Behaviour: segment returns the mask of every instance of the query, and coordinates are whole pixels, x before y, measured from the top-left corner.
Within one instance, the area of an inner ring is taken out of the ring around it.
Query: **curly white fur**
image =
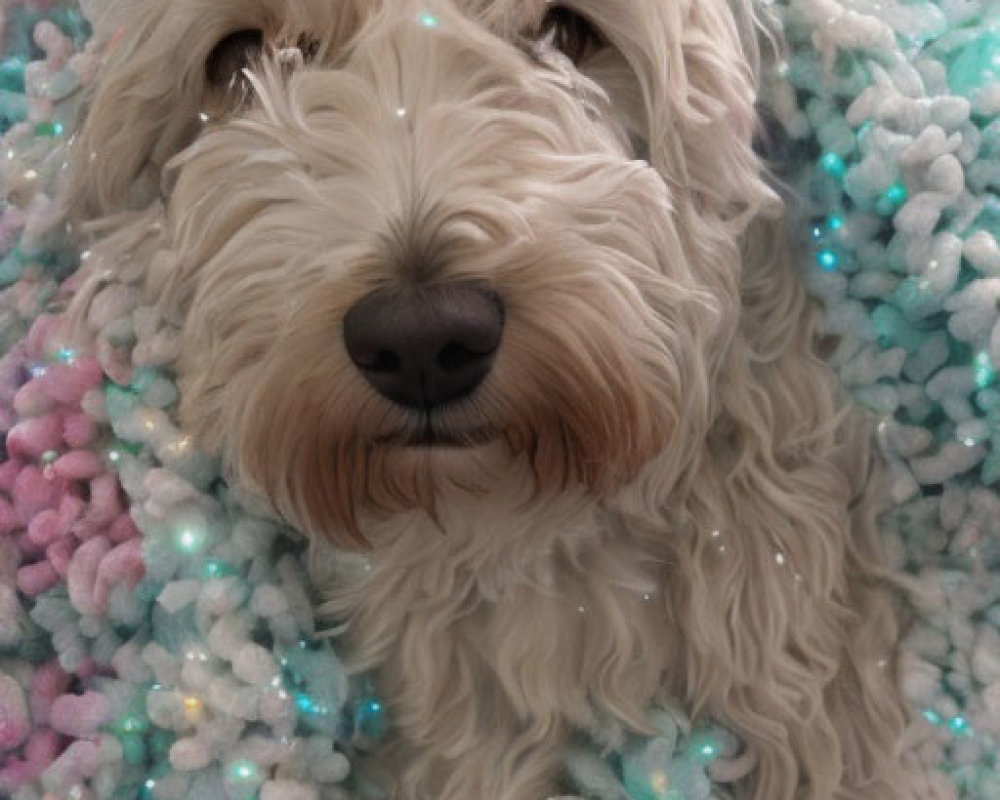
[[[326,610],[341,619],[357,666],[376,668],[396,725],[394,795],[402,800],[539,800],[557,791],[559,749],[575,725],[609,738],[622,728],[645,729],[643,712],[655,698],[675,698],[736,730],[758,759],[742,790],[754,800],[904,797],[895,750],[904,719],[895,679],[896,614],[875,541],[865,429],[850,421],[834,377],[813,352],[813,314],[775,232],[780,205],[752,148],[759,13],[745,0],[573,0],[564,4],[597,25],[608,44],[578,67],[532,35],[547,7],[541,0],[440,0],[423,4],[369,0],[124,0],[107,21],[121,26],[75,150],[72,200],[82,216],[103,216],[98,247],[122,269],[146,269],[149,297],[175,322],[180,335],[181,419],[205,447],[221,451],[234,479],[266,496],[281,516],[321,540],[370,550],[364,561],[342,556]],[[419,421],[371,391],[349,359],[340,332],[345,311],[374,288],[411,281],[471,279],[486,281],[506,302],[509,317],[495,368],[476,394],[436,413],[439,424],[496,430],[493,442],[468,448],[414,448],[387,443]],[[241,98],[206,83],[208,53],[226,33],[260,28],[274,51],[316,41],[312,59],[266,58],[252,68]],[[428,9],[440,24],[418,24]]]

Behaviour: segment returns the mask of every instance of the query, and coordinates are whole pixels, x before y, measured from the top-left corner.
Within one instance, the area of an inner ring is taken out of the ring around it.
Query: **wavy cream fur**
[[[813,353],[814,317],[777,233],[780,208],[752,146],[759,13],[741,0],[574,0],[568,4],[599,26],[610,46],[577,69],[551,47],[526,41],[545,11],[540,0],[285,0],[123,0],[108,24],[122,25],[75,148],[72,203],[82,216],[104,217],[97,247],[123,271],[144,269],[149,298],[178,329],[182,421],[206,448],[221,451],[233,478],[267,498],[277,513],[320,540],[368,551],[364,560],[341,556],[325,610],[341,622],[356,665],[375,669],[394,719],[392,795],[400,800],[540,800],[557,791],[559,752],[574,726],[612,742],[623,728],[645,729],[643,711],[656,699],[675,698],[737,731],[757,765],[739,790],[752,800],[890,800],[907,796],[894,755],[904,716],[896,685],[894,648],[899,632],[889,580],[878,566],[865,427],[848,411],[833,374]],[[495,370],[475,395],[437,413],[438,424],[496,430],[489,444],[435,451],[391,444],[419,421],[373,393],[349,361],[340,332],[345,311],[372,289],[388,284],[473,278],[487,282],[505,298],[509,316]],[[311,37],[321,43],[316,60],[294,69],[267,58],[251,70],[245,103],[205,84],[207,53],[229,31],[259,26],[275,50]],[[428,8],[442,23],[430,30],[415,21]]]

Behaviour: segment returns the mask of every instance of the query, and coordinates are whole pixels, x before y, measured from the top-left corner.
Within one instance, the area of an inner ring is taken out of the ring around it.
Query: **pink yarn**
[[[108,530],[109,536],[112,542],[121,543],[139,537],[139,532],[129,514],[124,512],[111,524]]]
[[[44,389],[52,399],[65,406],[78,408],[84,394],[88,391],[100,385],[103,375],[100,365],[95,359],[80,359],[71,364],[57,364],[50,366],[40,379]]]
[[[0,751],[12,749],[20,744],[28,737],[30,730],[30,722],[28,714],[27,702],[19,685],[11,678],[0,672]]]
[[[61,738],[59,734],[48,728],[34,730],[23,749],[24,758],[10,758],[0,770],[0,790],[9,790],[36,780],[60,752]]]
[[[74,481],[90,480],[97,477],[104,469],[99,458],[93,452],[82,450],[75,450],[59,458],[53,466],[53,470],[57,476]],[[63,433],[60,429],[60,438]]]
[[[71,682],[71,676],[63,670],[57,660],[52,660],[38,668],[33,675],[30,688],[30,704],[31,716],[37,726],[44,726],[49,725],[50,711],[54,701],[67,690]]]
[[[75,448],[82,448],[92,443],[97,435],[97,426],[91,418],[81,413],[72,413],[65,416],[63,437],[68,445]]]
[[[52,451],[59,447],[62,441],[63,420],[60,414],[50,413],[44,416],[26,420],[15,425],[8,434],[7,439],[8,452],[13,457],[20,457],[26,459],[37,459],[47,452]]]
[[[102,615],[115,586],[135,586],[145,574],[140,535],[128,512],[119,482],[102,452],[98,424],[82,408],[85,396],[99,392],[104,377],[98,361],[62,348],[58,318],[44,315],[35,321],[25,339],[0,359],[0,433],[5,433],[8,459],[0,466],[0,551],[6,553],[6,571],[16,588],[27,597],[37,597],[65,582],[73,609],[84,615]],[[55,660],[39,667],[31,677],[30,688],[22,691],[14,680],[0,681],[0,796],[37,779],[49,767],[73,783],[91,777],[99,767],[100,728],[114,717],[109,699],[100,693],[66,694],[73,677]],[[75,677],[85,681],[110,669],[84,658],[75,668]]]
[[[96,736],[100,727],[112,719],[112,710],[110,700],[105,696],[92,691],[82,695],[63,695],[55,700],[51,707],[50,724],[55,730],[78,739],[89,738]]]
[[[26,526],[34,516],[45,509],[56,506],[67,489],[65,481],[58,479],[54,476],[46,477],[41,468],[32,464],[26,464],[16,477],[13,489],[15,510],[21,523]]]
[[[15,412],[22,417],[43,414],[51,410],[55,404],[51,397],[39,383],[33,382],[20,388],[14,397],[13,403]]]
[[[51,544],[56,540],[69,533],[73,525],[83,512],[85,508],[85,503],[81,498],[71,495],[67,495],[62,498],[58,509],[48,509],[35,516],[28,525],[28,536],[34,543],[44,548]]]
[[[46,562],[40,562],[35,564],[27,565],[18,570],[16,582],[17,588],[28,597],[35,597],[54,587],[59,582],[60,576],[52,563]]]
[[[10,493],[13,491],[15,481],[23,465],[12,459],[0,463],[0,490]]]
[[[127,510],[121,500],[120,488],[116,476],[105,473],[96,477],[91,481],[89,489],[90,497],[90,505],[85,516],[86,521],[91,525],[103,527],[109,525]]]
[[[4,499],[0,497],[0,535],[10,533],[18,527],[18,521],[16,513],[12,505]]]
[[[132,588],[141,580],[145,573],[145,566],[143,562],[141,541],[137,538],[131,538],[113,549],[100,561],[92,593],[93,601],[96,606],[103,610],[106,606],[110,590],[118,585],[124,584]]]
[[[5,612],[0,636],[16,637],[23,622],[16,594],[35,599],[52,591],[35,609],[50,608],[35,621],[44,627],[66,624],[71,630],[48,632],[72,645],[74,618],[65,598],[77,614],[100,616],[117,586],[135,586],[144,576],[141,542],[112,463],[106,456],[102,387],[107,374],[90,352],[77,352],[62,332],[62,318],[53,314],[37,316],[44,304],[61,305],[81,284],[88,270],[80,269],[60,286],[38,265],[29,265],[20,280],[0,292],[13,332],[26,323],[28,334],[0,357],[0,432],[6,443],[5,457],[0,465],[0,601],[8,604],[13,597],[15,616]],[[0,799],[15,795],[20,788],[38,782],[45,771],[46,798],[58,797],[99,772],[107,751],[100,729],[114,718],[111,700],[99,693],[74,694],[72,686],[115,673],[112,664],[94,662],[83,650],[59,658],[7,676],[0,668]],[[52,22],[42,22],[33,29],[34,39],[48,57],[27,67],[29,120],[8,130],[3,140],[8,147],[28,147],[35,136],[35,122],[49,120],[53,98],[31,92],[67,66],[83,80],[98,67],[100,52],[74,54],[73,44]],[[7,254],[19,241],[23,252],[35,252],[63,211],[52,195],[40,191],[27,211],[9,206],[0,211],[0,254]],[[13,5],[43,11],[55,5],[55,0],[0,0],[0,38],[2,42],[6,11]],[[131,369],[128,348],[121,352],[119,382],[127,386]],[[134,298],[123,297],[110,310],[117,316]],[[93,796],[84,786],[82,798]]]
[[[65,580],[68,574],[69,564],[75,548],[75,544],[70,538],[65,538],[56,541],[46,549],[45,556],[61,578]]]
[[[79,547],[70,561],[67,582],[71,603],[83,614],[97,615],[105,610],[95,597],[94,591],[97,580],[98,569],[104,556],[109,553],[111,546],[106,537],[98,536],[86,542]]]

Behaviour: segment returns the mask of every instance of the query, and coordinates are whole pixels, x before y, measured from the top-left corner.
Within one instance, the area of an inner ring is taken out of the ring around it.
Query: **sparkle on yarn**
[[[997,378],[997,372],[993,364],[989,353],[985,352],[980,352],[974,357],[973,364],[974,379],[978,388],[984,389],[991,385]]]
[[[960,715],[956,715],[948,721],[948,728],[954,733],[960,735],[967,734],[971,732],[968,722],[964,716]]]
[[[223,561],[216,559],[210,559],[205,564],[203,571],[203,577],[207,579],[227,576],[236,574],[236,570],[229,564]]]
[[[207,662],[209,659],[208,655],[202,651],[190,650],[185,655],[186,659],[190,661],[194,661]]]
[[[702,763],[710,763],[716,759],[720,753],[720,746],[710,731],[701,731],[692,736],[690,752]]]
[[[171,455],[178,456],[184,456],[191,448],[192,444],[192,440],[190,436],[183,436],[172,442],[164,448],[164,451]]]
[[[186,528],[179,531],[177,537],[177,542],[180,549],[187,553],[193,553],[199,551],[204,540],[203,534],[190,528]]]
[[[53,138],[61,136],[64,131],[64,126],[58,121],[44,122],[36,124],[34,133],[38,136]]]
[[[900,183],[894,183],[885,193],[885,197],[894,204],[900,204],[905,201],[907,194],[906,186]]]
[[[846,165],[842,157],[835,153],[830,152],[823,155],[820,160],[820,166],[826,173],[838,179],[844,177],[846,170]]]
[[[380,701],[374,698],[365,698],[357,705],[354,716],[354,723],[357,730],[370,740],[377,741],[384,737],[388,729],[388,721],[384,706]]]
[[[319,714],[321,715],[329,713],[329,709],[318,703],[314,698],[303,692],[295,695],[295,704],[300,712],[310,714]]]
[[[200,511],[193,508],[179,514],[174,523],[173,538],[175,545],[183,554],[190,555],[200,554],[208,548],[211,539],[208,521]]]
[[[186,716],[189,722],[195,725],[200,720],[203,707],[202,701],[198,698],[193,696],[189,696],[183,699],[183,704]]]
[[[419,20],[420,24],[428,28],[438,27],[440,23],[439,18],[433,14],[428,12],[420,14]]]
[[[56,354],[56,360],[64,364],[74,364],[77,358],[77,351],[70,347],[61,347]]]
[[[130,734],[143,732],[148,729],[148,725],[143,717],[137,714],[130,714],[121,721],[120,727],[122,732]]]
[[[232,780],[246,783],[251,782],[258,782],[260,779],[260,770],[256,763],[247,759],[239,759],[231,763],[229,770],[229,776]]]
[[[819,266],[826,271],[834,271],[837,267],[839,263],[839,259],[836,253],[827,247],[817,253],[816,259]]]
[[[895,213],[905,202],[908,196],[907,190],[904,184],[897,182],[888,187],[876,203],[876,210],[883,215],[889,215]]]
[[[650,775],[649,780],[650,786],[657,796],[663,796],[669,787],[669,776],[665,770],[660,769],[655,771]]]

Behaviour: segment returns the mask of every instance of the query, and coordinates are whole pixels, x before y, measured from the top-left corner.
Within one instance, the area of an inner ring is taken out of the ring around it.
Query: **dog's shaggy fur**
[[[80,217],[98,218],[99,250],[122,270],[145,269],[149,295],[180,331],[181,420],[206,448],[221,452],[234,480],[266,497],[279,515],[313,536],[369,555],[343,558],[328,609],[342,619],[356,664],[375,668],[394,720],[395,797],[407,800],[540,800],[557,791],[559,750],[575,726],[612,739],[618,729],[647,730],[644,709],[670,697],[738,732],[757,760],[744,794],[756,800],[904,797],[894,751],[904,719],[893,658],[899,628],[874,538],[865,430],[849,420],[833,374],[813,353],[814,316],[773,232],[780,207],[752,145],[761,17],[747,0],[568,0],[559,7],[535,0],[122,0],[107,17],[118,32],[74,151],[71,198]],[[488,284],[507,304],[506,328],[493,371],[473,395],[433,411],[431,423],[469,446],[409,446],[406,440],[426,419],[377,395],[352,363],[341,335],[347,309],[378,287],[471,279]],[[260,30],[261,57],[241,57],[215,48],[228,34]],[[588,20],[598,34],[545,27],[547,18]]]

